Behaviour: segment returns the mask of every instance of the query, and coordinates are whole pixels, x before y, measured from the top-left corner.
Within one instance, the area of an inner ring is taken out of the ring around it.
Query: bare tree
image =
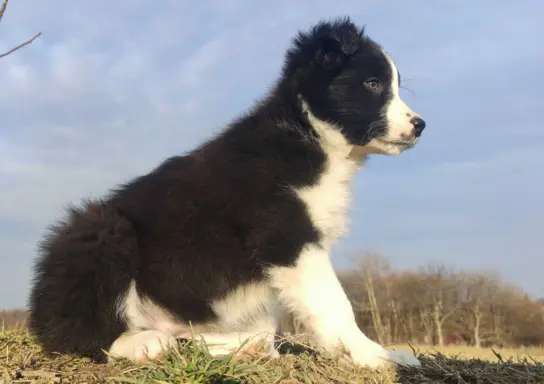
[[[6,52],[4,53],[0,53],[0,58],[2,58],[9,55],[14,52],[23,47],[30,44],[41,35],[41,32],[39,32],[36,34],[31,38],[17,45]],[[8,4],[8,0],[3,0],[2,4],[0,7],[0,23],[2,19],[6,10]]]
[[[368,304],[371,316],[373,326],[375,330],[377,339],[380,344],[387,344],[391,342],[391,336],[390,329],[384,322],[383,308],[378,298],[379,293],[382,293],[382,304],[387,304],[383,301],[387,300],[385,296],[386,292],[383,282],[383,277],[390,272],[390,268],[388,260],[379,254],[375,253],[367,253],[360,261],[359,267],[363,283],[366,289]]]
[[[436,343],[440,346],[444,346],[444,326],[446,322],[458,309],[458,303],[456,299],[458,292],[457,288],[458,280],[454,273],[443,265],[429,265],[422,273],[422,278],[426,287],[424,296],[427,307],[430,312],[425,314],[426,317],[431,317],[434,325],[434,330],[436,338]]]
[[[407,341],[411,341],[417,344],[426,341],[423,339],[432,340],[432,324],[426,328],[420,316],[420,303],[419,298],[421,294],[421,280],[419,275],[414,272],[397,272],[394,277],[392,295],[391,301],[395,303],[390,305],[395,308],[392,312],[393,319],[398,325],[396,329],[398,333],[394,336],[394,340],[403,342]]]
[[[491,308],[493,303],[497,303],[497,295],[500,291],[501,283],[500,278],[498,274],[489,272],[481,273],[464,271],[459,274],[459,278],[461,287],[463,304],[463,315],[459,318],[461,325],[471,336],[473,345],[477,347],[481,347],[483,341],[487,341],[493,337],[491,314]]]
[[[471,290],[471,296],[469,300],[471,310],[471,314],[474,322],[473,329],[473,337],[474,345],[479,348],[481,347],[481,331],[482,321],[484,314],[484,301],[486,298],[485,296],[486,280],[484,276],[478,276],[472,279]]]
[[[371,256],[370,258],[364,261],[371,261],[363,269],[363,279],[367,294],[368,298],[369,307],[374,327],[377,337],[379,343],[383,345],[386,341],[386,337],[379,306],[376,297],[376,292],[375,279],[378,275],[379,271],[374,270],[375,266],[371,265],[372,261],[374,261]]]

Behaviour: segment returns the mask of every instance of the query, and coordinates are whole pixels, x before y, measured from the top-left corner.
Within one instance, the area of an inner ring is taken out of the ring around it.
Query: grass
[[[402,368],[377,372],[345,365],[324,356],[294,350],[278,359],[270,359],[256,352],[250,356],[213,359],[205,349],[190,343],[180,344],[179,350],[171,353],[160,362],[144,366],[137,366],[124,362],[113,364],[92,364],[88,360],[66,356],[46,357],[29,334],[24,332],[0,331],[0,384],[57,383],[61,384],[136,383],[170,384],[177,383],[223,383],[227,384],[246,383],[252,384],[269,383],[397,383],[512,383],[544,383],[544,350],[518,351],[501,350],[496,355],[490,350],[446,348],[440,351],[422,347],[419,356],[423,364],[420,368]],[[533,360],[526,353],[537,355]]]

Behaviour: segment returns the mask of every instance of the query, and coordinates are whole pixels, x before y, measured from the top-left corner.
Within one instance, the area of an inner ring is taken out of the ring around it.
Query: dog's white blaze
[[[402,140],[402,136],[406,135],[406,136],[410,135],[414,127],[410,121],[416,115],[400,97],[398,71],[395,64],[388,54],[384,52],[385,57],[390,67],[392,76],[391,79],[390,92],[392,96],[388,103],[384,106],[384,112],[388,127],[388,132],[387,139],[394,140]]]

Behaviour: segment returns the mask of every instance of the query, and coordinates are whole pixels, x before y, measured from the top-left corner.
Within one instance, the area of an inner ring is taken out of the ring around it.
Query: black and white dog
[[[247,340],[268,344],[272,355],[277,354],[273,342],[280,307],[293,312],[313,331],[322,349],[347,354],[355,363],[376,368],[387,362],[416,365],[420,363],[410,352],[390,351],[366,337],[355,322],[354,313],[332,267],[329,252],[333,242],[346,231],[351,179],[369,152],[395,156],[415,145],[426,123],[399,98],[400,75],[390,56],[347,18],[318,24],[307,32],[300,32],[287,52],[281,77],[272,91],[253,110],[230,124],[221,134],[185,155],[171,157],[151,172],[115,189],[106,199],[86,202],[82,208],[71,208],[66,220],[53,227],[41,245],[30,300],[30,327],[45,350],[88,356],[99,361],[107,361],[107,356],[140,361],[156,359],[179,338],[194,336],[210,345],[211,354],[229,353]]]

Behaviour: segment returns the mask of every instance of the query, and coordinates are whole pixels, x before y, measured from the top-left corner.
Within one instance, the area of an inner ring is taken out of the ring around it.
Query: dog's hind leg
[[[264,353],[276,358],[279,354],[275,347],[278,326],[276,313],[273,311],[265,314],[262,314],[251,323],[245,326],[241,326],[235,330],[232,330],[232,324],[224,328],[218,326],[211,329],[192,330],[180,335],[180,338],[195,340],[197,343],[204,344],[211,355],[216,356],[226,355],[237,352],[244,354]]]
[[[274,346],[275,334],[273,327],[253,327],[251,331],[223,332],[197,332],[185,331],[174,335],[170,332],[153,329],[127,331],[114,342],[108,352],[109,361],[123,358],[140,364],[159,359],[169,350],[177,347],[177,339],[193,340],[197,343],[204,346],[212,356],[222,356],[240,352],[249,354],[260,353],[265,353],[272,357],[277,357],[279,354]]]
[[[189,338],[193,337],[196,342],[204,344],[209,352],[213,356],[219,356],[228,355],[234,353],[265,353],[272,357],[276,357],[280,355],[274,346],[275,334],[270,332],[263,331],[262,333],[245,332],[207,333],[200,333],[193,336],[185,337]]]
[[[143,331],[129,331],[123,334],[113,343],[108,352],[108,360],[111,361],[122,358],[141,364],[160,358],[166,351],[177,346],[176,339],[170,334],[157,330],[145,330]]]

